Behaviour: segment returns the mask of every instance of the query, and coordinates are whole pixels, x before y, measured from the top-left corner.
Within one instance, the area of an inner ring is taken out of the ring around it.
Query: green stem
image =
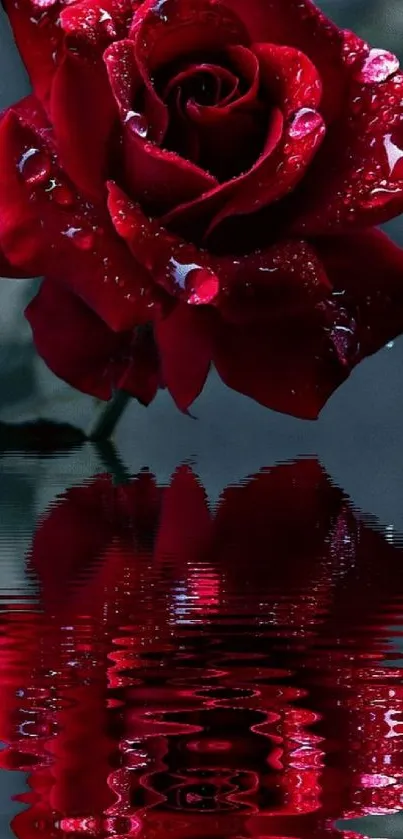
[[[111,476],[114,484],[117,485],[127,484],[131,479],[131,475],[124,464],[111,441],[107,440],[94,442],[94,446],[102,465]]]
[[[110,401],[102,404],[102,406],[87,432],[86,437],[89,441],[97,442],[109,439],[114,431],[129,402],[133,399],[129,394],[123,391],[117,391]]]

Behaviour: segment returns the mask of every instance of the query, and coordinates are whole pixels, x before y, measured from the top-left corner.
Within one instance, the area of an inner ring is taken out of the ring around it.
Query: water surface
[[[83,465],[49,472],[45,459],[26,459],[27,477],[8,469],[2,501],[0,649],[1,835],[21,839],[80,839],[171,839],[355,839],[363,836],[396,837],[403,792],[403,695],[400,629],[403,597],[402,541],[358,512],[315,459],[303,459],[267,468],[224,491],[212,507],[196,473],[184,463],[164,486],[146,469],[131,477],[122,468],[85,477]]]

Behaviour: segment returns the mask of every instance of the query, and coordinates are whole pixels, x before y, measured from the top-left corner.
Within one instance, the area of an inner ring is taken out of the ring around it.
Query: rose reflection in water
[[[1,754],[2,767],[28,771],[30,791],[18,797],[27,807],[13,819],[12,828],[17,839],[94,837],[98,839],[247,839],[330,839],[359,837],[361,833],[339,832],[333,825],[338,818],[398,812],[403,794],[403,757],[400,745],[403,728],[403,671],[383,664],[388,655],[387,626],[397,621],[402,599],[398,588],[402,551],[357,518],[339,489],[333,487],[316,460],[305,460],[263,471],[239,486],[225,489],[215,511],[210,511],[203,488],[187,466],[177,470],[168,487],[159,487],[147,471],[119,487],[106,475],[66,492],[38,525],[29,562],[41,582],[40,606],[20,603],[3,611],[1,656],[2,705],[0,737],[8,746]]]

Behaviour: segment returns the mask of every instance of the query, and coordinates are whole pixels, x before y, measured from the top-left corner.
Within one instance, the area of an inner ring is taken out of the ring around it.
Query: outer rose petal
[[[0,249],[0,278],[13,278],[24,279],[32,277],[32,272],[23,269],[15,266],[11,264],[5,256]]]
[[[341,323],[345,326],[337,334],[337,315],[335,321],[337,343],[344,343],[350,355],[353,350],[355,363],[377,351],[388,342],[403,332],[403,249],[399,248],[380,230],[370,229],[345,236],[322,238],[314,245],[336,290],[332,300],[337,302],[337,310],[342,313]],[[343,315],[343,310],[351,310],[357,326],[349,334],[345,327],[346,319]],[[333,321],[336,310],[329,310],[329,317]]]
[[[403,250],[399,249],[380,231],[368,230],[354,235],[317,240],[315,248],[334,287],[333,295],[303,313],[300,322],[297,317],[287,323],[285,318],[269,328],[265,324],[234,325],[221,322],[216,332],[213,362],[224,382],[229,386],[276,410],[309,419],[315,418],[331,394],[346,378],[359,361],[378,350],[387,342],[403,331]]]
[[[18,48],[30,77],[35,93],[46,107],[50,93],[52,81],[62,52],[63,32],[57,24],[60,9],[58,5],[44,10],[34,6],[31,0],[4,0],[4,7],[9,17]]]
[[[345,33],[329,20],[311,0],[249,0],[226,0],[226,5],[234,11],[246,25],[252,41],[264,43],[285,45],[299,49],[310,58],[318,70],[323,84],[324,96],[321,109],[327,120],[338,113],[343,101],[345,86],[348,79],[348,67],[345,60]],[[356,38],[357,50],[362,42]]]
[[[20,115],[15,108],[5,116],[0,124],[0,240],[6,256],[12,263],[36,275],[43,275],[62,282],[85,301],[113,330],[127,329],[138,323],[150,320],[153,301],[148,277],[140,266],[135,264],[128,251],[115,234],[105,209],[90,203],[77,194],[58,166],[49,127],[34,99],[28,99],[22,105]]]
[[[236,310],[241,308],[241,315],[250,319],[250,313],[258,311],[254,316],[260,319],[263,304],[263,316],[266,323],[272,317],[275,321],[284,314],[284,309],[289,315],[320,300],[329,293],[330,284],[321,264],[311,246],[302,241],[284,241],[273,247],[239,258],[215,256],[199,249],[168,232],[155,221],[148,219],[139,206],[130,201],[120,188],[112,182],[108,185],[109,191],[108,207],[115,227],[120,236],[125,239],[137,262],[147,270],[155,281],[172,296],[192,305],[212,303],[238,318]]]
[[[145,358],[140,338],[138,344],[140,352],[136,354],[136,336],[134,332],[114,333],[77,297],[55,282],[45,280],[39,292],[27,307],[26,316],[32,328],[36,348],[50,369],[59,377],[82,392],[107,400],[113,395],[114,390],[121,388],[127,390],[143,402],[149,402],[154,397],[158,384],[157,371],[152,363],[156,352]]]
[[[160,355],[162,380],[170,392],[180,410],[186,411],[201,392],[205,383],[210,367],[212,352],[212,334],[210,312],[202,310],[197,310],[184,304],[178,304],[169,316],[156,322],[155,327],[155,335]]]
[[[50,119],[55,133],[57,146],[64,169],[79,189],[91,195],[101,198],[106,190],[104,185],[108,152],[108,142],[117,116],[115,103],[112,95],[103,61],[78,56],[67,51],[55,75],[52,88],[50,111]]]
[[[321,409],[331,394],[346,378],[347,372],[338,360],[323,323],[314,325],[310,324],[300,325],[294,322],[279,324],[270,328],[265,324],[234,325],[221,321],[217,328],[212,359],[219,375],[227,386],[248,396],[267,407],[305,419],[316,419]]]
[[[131,0],[82,0],[82,2],[75,2],[69,5],[60,14],[60,25],[70,40],[73,39],[85,49],[85,46],[101,53],[108,43],[126,36],[129,30],[133,15],[138,2],[131,2]]]
[[[392,57],[384,60],[385,76],[382,82],[362,83],[358,81],[368,57],[355,68],[356,80],[351,87],[343,116],[329,133],[302,186],[300,196],[292,196],[296,202],[297,218],[291,228],[300,235],[319,235],[323,233],[342,232],[354,228],[379,224],[399,214],[403,209],[403,75],[399,73],[387,78]]]

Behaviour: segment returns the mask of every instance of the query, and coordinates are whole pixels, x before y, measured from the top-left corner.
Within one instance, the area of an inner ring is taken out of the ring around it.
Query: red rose
[[[107,399],[120,387],[148,404],[159,386],[167,386],[180,408],[186,410],[200,392],[212,363],[226,384],[275,409],[312,419],[358,361],[403,331],[403,253],[372,227],[403,210],[403,78],[396,58],[335,27],[309,0],[118,0],[67,2],[48,0],[4,0],[35,93],[5,113],[0,124],[0,238],[3,274],[43,274],[46,280],[27,311],[39,353],[58,375],[85,392]]]

